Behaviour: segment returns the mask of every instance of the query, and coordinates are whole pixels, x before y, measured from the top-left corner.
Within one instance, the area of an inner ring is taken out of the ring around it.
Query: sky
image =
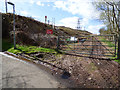
[[[55,25],[58,26],[64,26],[69,27],[75,29],[76,29],[77,25],[78,19],[80,19],[80,25],[82,30],[86,30],[94,34],[99,34],[99,29],[106,26],[102,22],[98,20],[100,15],[100,11],[96,10],[95,6],[93,6],[92,2],[95,2],[92,0],[6,0],[15,4],[15,8],[16,14],[20,15],[34,18],[36,20],[43,22],[45,22],[45,16],[47,16],[47,20],[49,20],[51,25],[55,20]],[[0,12],[6,13],[5,12],[5,0],[0,0]],[[8,12],[11,12],[12,14],[12,6],[10,5],[8,5]]]

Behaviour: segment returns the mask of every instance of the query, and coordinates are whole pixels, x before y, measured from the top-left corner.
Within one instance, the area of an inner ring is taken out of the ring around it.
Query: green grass
[[[111,42],[110,42],[104,38],[103,39],[102,37],[101,42],[105,42],[108,46],[109,47],[115,47],[115,44]]]
[[[119,63],[120,65],[120,60],[114,60],[114,61]]]
[[[27,46],[17,45],[17,49],[13,49],[15,48],[13,47],[9,49],[8,48],[8,52],[14,53],[15,54],[19,54],[24,52],[30,54],[31,53],[40,52],[51,53],[55,53],[56,54],[57,53],[56,50],[52,49],[39,47],[35,46]]]
[[[120,64],[120,58],[118,61],[117,56],[116,54],[116,57],[112,57],[112,59],[116,59],[114,61]]]
[[[16,45],[17,49],[14,49],[14,45],[12,43],[11,44],[9,40],[7,40],[3,39],[2,42],[2,51],[6,51],[10,52],[14,54],[19,54],[24,52],[25,53],[29,53],[27,54],[38,52],[43,52],[48,53],[59,54],[59,51],[54,50],[56,49],[44,48],[36,46],[32,46],[20,45],[16,44],[18,45]]]

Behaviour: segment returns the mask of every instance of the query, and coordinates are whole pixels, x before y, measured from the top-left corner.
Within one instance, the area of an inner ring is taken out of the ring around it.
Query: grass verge
[[[56,50],[52,49],[39,47],[35,46],[27,46],[23,45],[25,46],[20,45],[16,45],[17,49],[14,49],[14,47],[11,48],[6,51],[16,54],[19,54],[24,52],[30,54],[30,53],[43,52],[48,53],[52,53],[56,54],[57,53]]]

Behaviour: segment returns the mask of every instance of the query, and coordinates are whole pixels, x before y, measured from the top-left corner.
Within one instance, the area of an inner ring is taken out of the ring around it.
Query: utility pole
[[[7,0],[5,0],[5,4],[6,12],[7,14]]]
[[[118,34],[119,32],[118,42],[118,46],[117,59],[119,59],[120,61],[120,19],[118,19],[119,21],[118,20],[119,24],[119,29]],[[118,3],[119,11],[120,14],[120,0]]]
[[[14,49],[16,49],[16,42],[15,29],[15,4],[14,4],[11,2],[6,2],[9,4],[13,6],[13,25],[14,37]]]

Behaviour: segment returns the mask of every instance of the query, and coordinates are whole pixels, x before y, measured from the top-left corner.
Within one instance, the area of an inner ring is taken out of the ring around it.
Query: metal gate
[[[73,36],[59,36],[58,39],[59,43],[58,44],[58,48],[62,51],[66,53],[75,54],[89,57],[104,58],[109,58],[114,57],[116,56],[117,42],[116,35],[92,35],[90,36],[81,36],[77,37]]]

